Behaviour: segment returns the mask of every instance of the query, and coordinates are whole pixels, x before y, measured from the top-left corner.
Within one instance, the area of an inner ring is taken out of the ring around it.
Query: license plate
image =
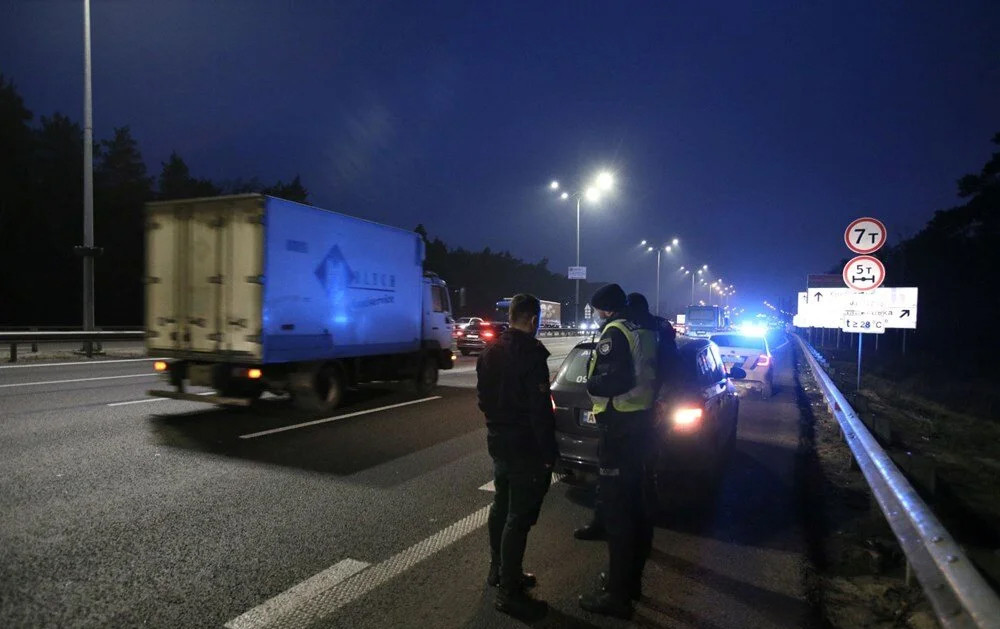
[[[467,335],[466,338],[472,340],[478,340],[479,336],[470,334],[471,335]]]
[[[722,359],[724,363],[733,364],[741,364],[745,362],[745,358],[737,356],[723,356]]]
[[[187,370],[187,374],[190,384],[194,386],[212,386],[212,365],[190,365]]]
[[[596,425],[596,419],[591,411],[581,411],[580,418],[580,423],[583,425]]]

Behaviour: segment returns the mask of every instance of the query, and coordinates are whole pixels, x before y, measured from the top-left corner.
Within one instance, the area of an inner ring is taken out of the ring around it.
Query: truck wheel
[[[436,363],[429,355],[421,361],[414,383],[414,387],[417,393],[421,395],[425,395],[431,392],[437,384],[438,380],[438,368]]]
[[[331,410],[340,405],[344,394],[344,383],[340,371],[334,367],[322,367],[309,379],[308,386],[294,389],[292,393],[292,399],[295,406],[302,410],[314,412],[319,411],[323,412]]]

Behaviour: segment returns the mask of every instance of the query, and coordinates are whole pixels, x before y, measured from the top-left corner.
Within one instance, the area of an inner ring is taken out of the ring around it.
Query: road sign
[[[886,329],[883,320],[877,317],[855,316],[845,316],[841,327],[842,331],[849,333],[873,333],[880,334],[884,333]]]
[[[863,255],[854,258],[845,265],[842,273],[845,284],[850,288],[860,291],[870,291],[879,287],[885,279],[885,268],[881,261],[871,256]]]
[[[592,310],[592,306],[588,303],[585,307],[584,312],[584,317],[589,320],[592,316],[593,312]]]
[[[568,269],[568,279],[575,280],[587,280],[587,267],[583,266],[570,266]]]
[[[917,322],[918,290],[916,287],[881,287],[871,291],[860,292],[844,288],[813,289],[798,293],[798,312],[795,325],[801,327],[843,328],[844,317],[877,319],[882,322],[882,327],[887,328],[915,329]]]
[[[844,282],[841,274],[809,274],[807,277],[807,288],[844,288]]]
[[[866,217],[857,219],[850,224],[845,231],[844,236],[845,243],[850,250],[859,254],[871,254],[877,251],[885,244],[887,236],[884,224],[876,218]]]

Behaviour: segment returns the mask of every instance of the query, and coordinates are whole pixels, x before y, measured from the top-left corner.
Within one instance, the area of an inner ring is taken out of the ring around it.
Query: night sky
[[[639,240],[682,239],[681,254],[664,267],[666,289],[690,292],[673,272],[680,264],[705,263],[736,286],[743,305],[757,310],[761,299],[779,300],[804,286],[806,273],[825,271],[847,253],[840,238],[848,220],[867,213],[883,218],[895,239],[918,231],[936,210],[956,205],[955,179],[982,166],[991,152],[990,137],[1000,129],[1000,2],[574,2],[383,2],[93,1],[95,130],[100,139],[117,126],[130,125],[153,175],[173,149],[185,159],[196,176],[289,181],[297,172],[319,206],[412,229],[418,222],[454,247],[504,249],[532,261],[547,257],[558,271],[573,262],[575,214],[546,188],[551,179],[580,186],[602,167],[616,171],[619,184],[612,199],[583,209],[583,260],[594,278],[653,293],[655,263],[635,247]],[[0,3],[0,72],[14,80],[36,117],[59,111],[79,120],[82,114],[82,2],[6,0]]]

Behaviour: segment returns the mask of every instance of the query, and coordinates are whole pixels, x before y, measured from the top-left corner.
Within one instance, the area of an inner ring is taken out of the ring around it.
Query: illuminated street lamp
[[[655,314],[659,315],[660,302],[661,266],[661,256],[663,252],[671,253],[672,249],[671,245],[666,245],[662,247],[656,247],[649,245],[647,240],[642,240],[639,245],[645,247],[648,254],[656,250],[656,291]],[[679,242],[675,237],[673,242]],[[683,265],[680,270],[684,270]]]
[[[601,171],[596,177],[593,184],[585,188],[582,193],[578,192],[563,191],[558,198],[566,200],[573,196],[576,200],[576,266],[580,266],[580,217],[581,201],[584,197],[588,202],[595,203],[599,202],[603,192],[609,192],[614,187],[614,177],[609,171]],[[580,282],[578,278],[575,282],[575,301],[574,318],[575,322],[579,322],[579,298]],[[555,191],[560,189],[560,183],[554,179],[549,185],[549,189]]]

